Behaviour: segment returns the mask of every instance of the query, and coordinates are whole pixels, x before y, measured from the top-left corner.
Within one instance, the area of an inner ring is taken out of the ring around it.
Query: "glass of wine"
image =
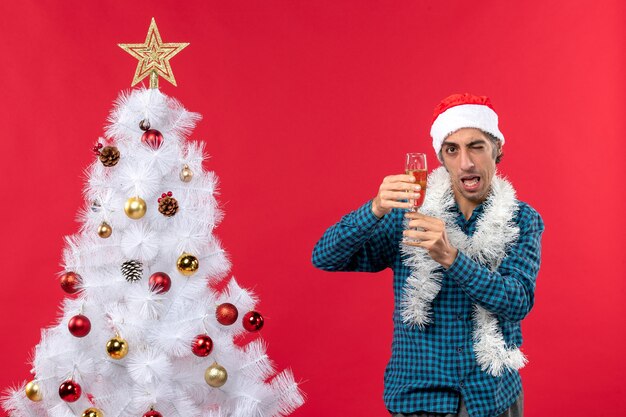
[[[426,154],[422,153],[406,153],[406,162],[405,171],[407,175],[412,175],[415,179],[415,183],[421,185],[420,197],[416,199],[408,199],[412,203],[412,207],[411,211],[416,211],[423,204],[425,196],[427,184],[427,165]]]

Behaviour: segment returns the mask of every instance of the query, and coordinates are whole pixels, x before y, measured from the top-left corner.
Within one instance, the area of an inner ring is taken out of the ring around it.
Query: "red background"
[[[267,319],[262,335],[269,343],[269,354],[281,368],[291,366],[309,400],[294,416],[384,416],[382,376],[390,352],[392,299],[391,274],[331,274],[315,270],[310,263],[310,251],[324,229],[374,195],[383,176],[402,171],[405,151],[428,151],[431,169],[437,164],[428,137],[432,108],[449,93],[467,91],[491,96],[507,140],[501,170],[516,186],[519,196],[542,213],[546,226],[535,308],[524,322],[525,345],[530,364],[523,371],[527,416],[612,416],[626,408],[625,313],[626,289],[624,269],[625,205],[624,180],[625,4],[621,1],[516,2],[490,1],[99,1],[3,1],[0,5],[0,68],[2,164],[0,334],[0,388],[28,378],[27,361],[42,328],[53,323],[63,294],[56,282],[64,236],[78,231],[74,218],[82,201],[83,171],[93,158],[91,149],[120,90],[130,87],[136,61],[115,45],[143,41],[153,15],[166,42],[191,42],[172,62],[179,88],[162,83],[162,90],[205,117],[191,137],[205,142],[212,157],[205,166],[219,174],[225,219],[216,232],[233,260],[233,273],[242,285],[256,290],[261,300],[259,307]]]

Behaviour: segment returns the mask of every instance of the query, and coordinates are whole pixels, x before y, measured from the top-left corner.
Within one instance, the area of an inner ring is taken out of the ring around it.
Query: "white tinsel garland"
[[[448,237],[452,245],[475,261],[486,266],[492,271],[496,270],[506,255],[506,249],[519,237],[519,229],[513,220],[518,208],[514,189],[510,183],[497,175],[493,178],[490,196],[484,204],[484,213],[477,222],[476,231],[470,238],[456,224],[454,211],[450,210],[455,204],[454,196],[451,188],[449,175],[443,166],[430,173],[428,180],[428,191],[420,212],[426,215],[438,218],[444,221]],[[421,330],[433,322],[432,311],[432,303],[440,291],[443,274],[436,271],[441,265],[433,260],[424,248],[402,245],[402,251],[405,257],[404,262],[412,271],[406,282],[401,306],[403,322],[416,325]],[[517,370],[528,362],[518,347],[507,347],[496,316],[476,304],[473,316],[474,327],[473,336],[476,359],[482,370],[498,377],[505,369]]]

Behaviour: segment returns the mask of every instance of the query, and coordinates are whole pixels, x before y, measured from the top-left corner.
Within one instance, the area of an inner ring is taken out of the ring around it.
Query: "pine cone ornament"
[[[130,260],[122,264],[121,271],[125,278],[129,282],[137,282],[141,280],[143,271],[142,266],[143,266],[141,262],[136,260]]]
[[[178,209],[178,203],[176,199],[172,197],[172,191],[162,194],[161,198],[158,199],[159,207],[159,212],[168,217],[170,217],[176,214]]]
[[[107,167],[111,167],[116,165],[119,161],[120,157],[120,153],[117,147],[111,146],[106,146],[100,151],[99,158],[103,165]]]

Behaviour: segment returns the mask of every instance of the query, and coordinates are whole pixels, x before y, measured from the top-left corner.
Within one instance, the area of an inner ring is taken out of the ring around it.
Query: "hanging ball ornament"
[[[192,255],[187,253],[183,253],[177,260],[177,269],[185,276],[190,276],[195,273],[198,269],[199,265],[199,261],[196,257]]]
[[[216,312],[216,318],[219,323],[223,325],[231,325],[237,321],[238,315],[238,311],[235,305],[228,303],[222,303],[217,307]]]
[[[163,141],[163,137],[161,133],[157,130],[153,129],[147,129],[143,134],[141,139],[142,143],[147,145],[153,149],[158,149],[161,145]]]
[[[206,383],[212,387],[217,388],[221,387],[226,383],[228,376],[226,369],[220,365],[215,362],[205,370],[205,379]]]
[[[161,294],[165,293],[169,291],[171,287],[171,280],[168,274],[161,272],[156,272],[150,276],[149,281],[149,286],[151,290]]]
[[[191,181],[193,177],[193,172],[189,167],[188,165],[184,165],[184,166],[179,175],[179,176],[181,180],[182,181],[187,183]]]
[[[82,390],[79,384],[74,381],[70,379],[65,381],[60,385],[59,390],[59,395],[61,399],[67,402],[75,402],[80,398]]]
[[[135,220],[142,218],[146,213],[147,207],[146,202],[142,199],[137,196],[136,197],[132,197],[127,200],[124,207],[125,212],[128,217]]]
[[[152,408],[147,412],[141,417],[162,417],[162,414]]]
[[[104,417],[104,415],[102,411],[96,408],[88,408],[82,413],[82,417]]]
[[[98,235],[102,238],[106,238],[110,237],[112,233],[112,229],[110,225],[106,222],[102,222],[99,226],[97,231]]]
[[[33,380],[26,384],[25,388],[25,392],[28,399],[34,402],[36,402],[41,401],[43,397],[42,396],[41,390],[38,384],[38,383]]]
[[[208,356],[211,352],[213,347],[213,343],[211,338],[205,334],[200,334],[195,337],[192,343],[192,350],[195,355],[200,357],[204,357]]]
[[[243,322],[243,327],[247,330],[251,332],[258,331],[263,327],[264,320],[261,314],[255,311],[250,311],[244,315],[242,322]]]
[[[81,314],[73,316],[68,323],[68,328],[70,332],[73,336],[81,338],[89,334],[91,329],[91,325],[90,320],[85,316]]]
[[[114,359],[118,360],[124,358],[127,354],[129,349],[126,340],[118,336],[116,336],[108,341],[106,345],[106,349],[109,356]]]
[[[146,131],[150,129],[150,124],[148,120],[146,119],[144,119],[140,121],[139,126],[142,131]]]
[[[74,272],[68,271],[61,276],[60,281],[61,288],[68,294],[74,294],[79,290],[79,286],[81,282],[81,277]]]

